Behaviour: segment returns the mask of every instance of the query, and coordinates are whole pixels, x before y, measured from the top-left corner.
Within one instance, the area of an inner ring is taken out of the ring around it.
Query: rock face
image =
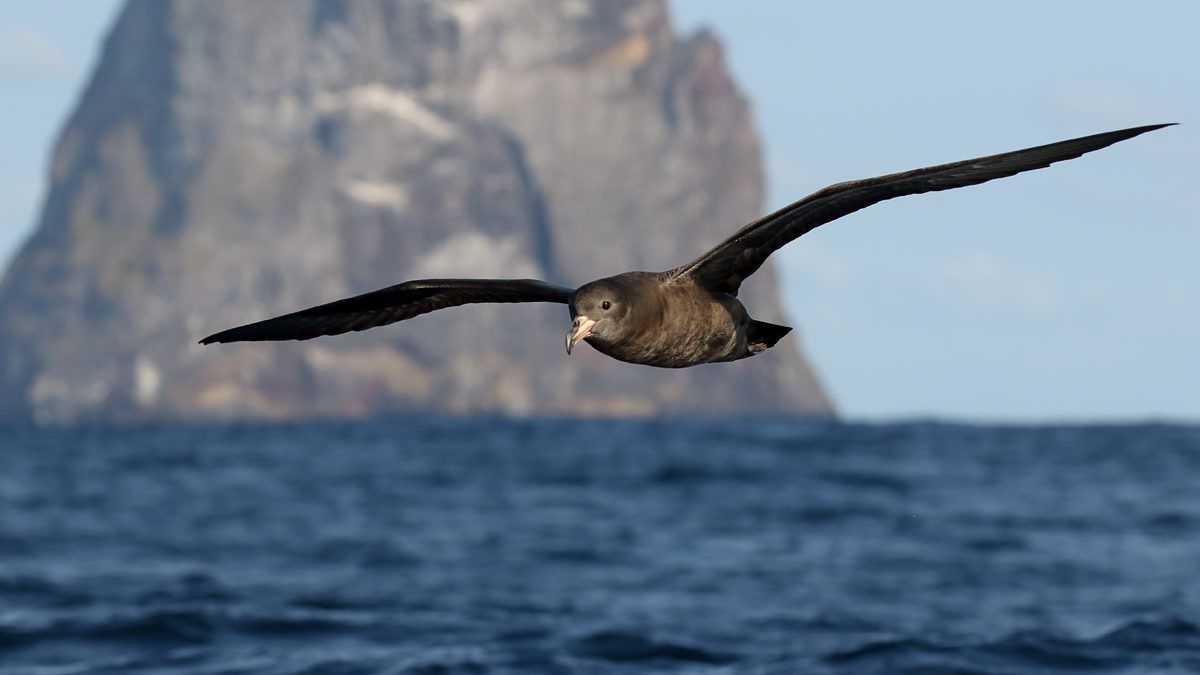
[[[567,358],[561,345],[570,317],[561,305],[470,306],[355,335],[304,342],[200,347],[197,338],[219,329],[418,277],[540,277],[572,285],[628,269],[663,270],[692,258],[759,214],[763,181],[760,154],[749,110],[723,64],[720,46],[710,34],[677,38],[662,0],[130,0],[112,31],[93,79],[55,147],[49,195],[39,225],[0,285],[0,410],[5,417],[47,421],[361,415],[396,410],[496,411],[510,413],[637,414],[692,411],[831,414],[830,404],[795,347],[797,340],[746,362],[665,372],[612,361],[586,348]],[[767,268],[742,294],[757,319],[783,323],[773,273]]]

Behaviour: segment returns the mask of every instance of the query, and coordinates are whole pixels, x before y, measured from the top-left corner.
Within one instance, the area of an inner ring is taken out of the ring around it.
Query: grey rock
[[[216,330],[418,277],[537,277],[572,285],[628,269],[665,270],[697,255],[761,212],[762,160],[749,107],[730,78],[717,40],[709,34],[677,37],[662,0],[129,0],[112,31],[91,82],[56,145],[42,221],[0,282],[0,415],[42,421],[365,415],[397,410],[490,411],[509,413],[648,414],[706,411],[718,399],[723,413],[832,415],[832,406],[797,348],[781,346],[749,362],[665,372],[617,363],[585,349],[568,360],[560,344],[570,319],[561,306],[464,307],[358,335],[296,343],[200,347],[195,340]],[[773,272],[757,274],[742,294],[757,318],[784,324]]]

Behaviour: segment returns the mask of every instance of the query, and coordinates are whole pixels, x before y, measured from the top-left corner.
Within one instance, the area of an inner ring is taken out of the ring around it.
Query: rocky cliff
[[[540,277],[572,285],[624,270],[664,270],[692,258],[759,213],[763,167],[750,112],[723,63],[720,45],[710,34],[677,37],[662,0],[130,0],[116,22],[87,90],[57,142],[42,219],[0,285],[0,409],[4,416],[45,421],[356,415],[398,410],[643,414],[696,411],[831,414],[830,405],[796,347],[798,340],[745,362],[665,372],[611,361],[586,348],[569,358],[561,350],[569,315],[562,306],[475,306],[450,310],[370,332],[298,343],[198,347],[195,340],[211,331],[418,277]],[[768,267],[743,292],[757,319],[783,323],[773,272]]]

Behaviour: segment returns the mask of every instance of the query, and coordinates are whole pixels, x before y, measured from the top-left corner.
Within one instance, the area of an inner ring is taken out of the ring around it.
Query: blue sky
[[[1066,0],[1055,2],[800,3],[786,0],[675,0],[676,22],[685,30],[707,25],[720,34],[737,77],[754,104],[768,158],[770,182],[767,207],[775,208],[830,183],[1002,151],[1118,128],[1165,121],[1185,123],[1046,170],[966,189],[887,202],[822,227],[779,253],[787,305],[802,341],[844,414],[861,419],[927,415],[983,420],[1200,419],[1200,74],[1200,3],[1153,1],[1127,5]],[[37,218],[50,142],[77,98],[118,0],[42,0],[6,4],[0,13],[0,106],[0,259],[7,260]]]

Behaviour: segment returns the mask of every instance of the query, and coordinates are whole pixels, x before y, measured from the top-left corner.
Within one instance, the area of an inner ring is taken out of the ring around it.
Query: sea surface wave
[[[1089,426],[976,426],[921,422],[868,425],[785,420],[663,421],[467,418],[397,418],[361,422],[120,428],[0,429],[0,673],[749,673],[1194,673],[1200,665],[1200,427],[1164,424]]]

